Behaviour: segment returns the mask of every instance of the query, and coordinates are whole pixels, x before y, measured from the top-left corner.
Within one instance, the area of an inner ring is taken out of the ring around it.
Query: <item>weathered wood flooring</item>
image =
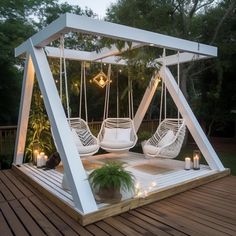
[[[11,170],[0,171],[0,235],[4,236],[13,235],[67,235],[71,236],[76,235],[110,235],[114,236],[123,235],[196,235],[213,236],[228,235],[236,235],[236,177],[230,176],[207,184],[177,195],[122,214],[118,216],[110,217],[96,223],[83,227],[78,223],[67,215],[59,208],[47,199],[39,192],[23,181],[16,173]]]

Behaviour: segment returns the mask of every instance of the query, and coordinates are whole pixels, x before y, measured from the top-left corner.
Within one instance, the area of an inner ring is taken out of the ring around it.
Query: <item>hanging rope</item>
[[[105,96],[104,107],[103,119],[104,121],[107,117],[108,119],[109,107],[109,102],[110,92],[111,74],[111,64],[109,64],[108,69],[107,76],[108,78],[108,82],[106,86]]]
[[[80,83],[80,97],[79,112],[79,118],[81,118],[82,112],[82,104],[83,90],[83,72],[84,62],[81,63],[81,68]]]
[[[118,119],[119,117],[119,72],[117,72],[117,89],[116,93],[117,91],[116,95],[117,109],[117,115],[116,115]]]
[[[61,102],[62,100],[62,93],[63,87],[62,89],[63,79],[62,77],[63,73],[63,69],[62,62],[63,54],[62,56],[63,52],[62,46],[64,43],[64,38],[62,34],[60,37],[60,68],[59,75],[60,73],[59,84],[59,91]]]
[[[164,79],[163,77],[164,87],[164,117],[166,120],[166,106],[167,108],[166,104],[167,102],[166,99],[167,95],[166,82],[166,76],[164,72]],[[166,50],[164,47],[163,52],[163,64],[165,70],[166,64]]]
[[[66,99],[66,103],[67,117],[70,124],[70,110],[69,103],[68,86],[67,73],[66,62],[64,48],[64,37],[63,34],[60,38],[60,50],[61,48],[60,57],[60,96],[62,101],[62,97],[63,81],[63,75],[64,73],[65,90]]]
[[[128,69],[128,98],[129,118],[133,119],[134,114],[133,101],[133,94],[132,81],[130,73],[130,69]]]
[[[179,97],[180,83],[180,63],[179,59],[180,55],[179,54],[179,50],[177,54],[178,56],[177,71],[177,77],[178,91],[178,97]],[[180,114],[179,109],[178,110],[178,127],[179,125]]]

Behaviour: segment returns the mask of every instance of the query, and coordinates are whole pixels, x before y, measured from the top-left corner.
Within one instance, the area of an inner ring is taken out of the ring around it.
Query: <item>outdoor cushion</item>
[[[104,134],[103,141],[116,141],[118,136],[118,129],[114,128],[110,129],[112,128],[105,128]]]
[[[117,139],[119,141],[123,141],[121,142],[125,141],[123,142],[129,142],[130,140],[131,128],[121,129],[123,128],[118,128],[117,131],[118,131],[117,134],[118,132]]]
[[[75,146],[83,146],[83,145],[75,129],[73,128],[71,128],[71,130],[75,144],[77,145]]]
[[[158,147],[162,147],[169,144],[170,143],[174,140],[175,136],[173,131],[172,130],[168,130],[166,134],[164,136],[158,143]]]

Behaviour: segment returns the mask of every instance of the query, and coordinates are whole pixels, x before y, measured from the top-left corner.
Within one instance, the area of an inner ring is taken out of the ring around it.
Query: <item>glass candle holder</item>
[[[193,169],[195,170],[199,170],[200,168],[200,164],[201,154],[200,150],[194,150],[193,153]]]

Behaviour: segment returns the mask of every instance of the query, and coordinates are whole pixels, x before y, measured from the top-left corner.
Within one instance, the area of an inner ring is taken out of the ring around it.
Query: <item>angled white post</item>
[[[208,140],[200,125],[192,111],[188,103],[180,89],[179,89],[177,84],[173,76],[170,71],[167,67],[162,66],[161,70],[159,72],[161,78],[165,78],[165,83],[167,88],[183,118],[186,122],[186,124],[191,134],[206,160],[211,169],[222,171],[225,169],[209,141]]]
[[[27,46],[32,59],[40,89],[42,94],[46,110],[49,118],[57,148],[61,158],[68,181],[70,185],[75,207],[85,214],[96,211],[97,207],[94,197],[78,152],[74,141],[72,135],[58,92],[44,51],[42,48],[35,48],[32,43],[30,38],[27,43]]]
[[[25,61],[24,73],[21,96],[20,107],[19,113],[16,139],[15,148],[14,159],[13,163],[17,165],[22,164],[23,160],[27,132],[29,116],[33,88],[35,71],[33,65],[32,60],[29,54],[27,52],[27,57]]]

